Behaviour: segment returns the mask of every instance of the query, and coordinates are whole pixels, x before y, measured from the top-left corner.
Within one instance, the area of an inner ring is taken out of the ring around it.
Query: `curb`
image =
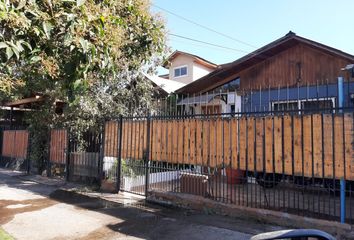
[[[280,226],[290,228],[305,228],[303,229],[314,228],[330,233],[339,239],[354,239],[354,227],[349,224],[344,224],[337,222],[311,218],[270,210],[260,209],[234,205],[217,202],[210,199],[207,199],[201,196],[179,193],[155,192],[150,192],[147,200],[155,203],[195,210],[205,212],[211,214],[215,214],[239,218],[240,219],[250,220],[251,219],[256,221]]]

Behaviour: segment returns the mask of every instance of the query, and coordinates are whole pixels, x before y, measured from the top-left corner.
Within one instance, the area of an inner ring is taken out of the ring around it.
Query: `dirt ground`
[[[38,183],[4,170],[0,170],[0,225],[5,231],[18,240],[27,239],[41,240],[48,239],[58,240],[65,239],[77,239],[81,240],[102,239],[172,239],[248,239],[253,235],[261,232],[278,230],[281,228],[254,222],[247,222],[238,219],[197,212],[186,210],[169,208],[145,203],[144,199],[128,194],[113,195],[115,202],[105,200],[80,194],[72,191],[61,190],[58,186]]]

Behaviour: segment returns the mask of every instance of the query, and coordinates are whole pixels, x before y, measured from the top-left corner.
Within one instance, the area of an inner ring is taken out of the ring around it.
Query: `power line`
[[[249,52],[243,50],[232,48],[227,47],[220,45],[216,44],[203,41],[187,37],[175,34],[169,33],[170,36],[172,36],[184,39],[191,41],[192,41],[205,44],[207,45],[216,47],[225,49],[234,51],[238,52],[247,53]]]
[[[209,31],[213,32],[227,38],[237,42],[248,46],[253,48],[257,48],[257,47],[252,45],[248,43],[233,37],[225,34],[221,32],[215,30],[209,27],[203,25],[179,15],[161,7],[160,7],[153,3],[151,3],[151,5],[174,16],[184,20],[190,23],[205,29]]]
[[[221,51],[225,53],[229,53],[234,55],[234,51],[231,51],[227,49],[211,46],[207,46],[204,44],[200,44],[192,42],[187,40],[179,39],[175,38],[177,39],[171,39],[171,41],[179,43],[181,43],[194,46],[200,47],[205,49],[205,48],[213,50]]]

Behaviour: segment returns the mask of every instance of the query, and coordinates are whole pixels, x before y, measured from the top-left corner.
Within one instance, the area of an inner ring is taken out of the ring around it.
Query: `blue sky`
[[[246,43],[248,45],[230,39],[194,25],[152,6],[152,11],[161,13],[165,20],[169,33],[183,36],[239,50],[240,51],[222,49],[170,36],[168,43],[172,50],[179,50],[189,52],[200,56],[215,63],[220,64],[232,61],[272,41],[283,36],[291,30],[299,35],[330,46],[354,55],[354,0],[242,0],[152,0],[153,5],[161,7],[186,18]]]

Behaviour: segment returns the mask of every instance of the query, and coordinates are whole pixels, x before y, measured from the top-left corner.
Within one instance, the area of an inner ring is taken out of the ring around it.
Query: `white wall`
[[[192,82],[198,79],[203,76],[207,75],[209,73],[213,70],[204,66],[194,62],[194,58],[190,56],[180,54],[175,58],[172,60],[169,69],[169,79],[181,82],[187,84]],[[187,76],[179,77],[174,78],[174,69],[182,66],[187,66]]]
[[[193,81],[194,81],[208,74],[213,71],[213,70],[202,65],[194,62],[193,65]]]
[[[176,58],[171,61],[171,64],[169,68],[169,79],[181,82],[187,84],[192,82],[193,80],[193,60],[191,57],[183,55],[178,55]],[[180,67],[182,66],[187,66],[187,76],[179,77],[174,78],[174,70],[176,67]]]
[[[193,106],[195,109],[195,114],[201,114],[201,106],[206,106],[221,105],[221,109],[222,113],[230,113],[231,111],[231,105],[235,105],[235,112],[240,112],[241,110],[241,96],[240,96],[236,94],[236,98],[235,99],[235,94],[234,92],[228,94],[228,104],[226,104],[223,100],[219,99],[214,99],[208,103],[195,104],[198,106],[190,105]]]

